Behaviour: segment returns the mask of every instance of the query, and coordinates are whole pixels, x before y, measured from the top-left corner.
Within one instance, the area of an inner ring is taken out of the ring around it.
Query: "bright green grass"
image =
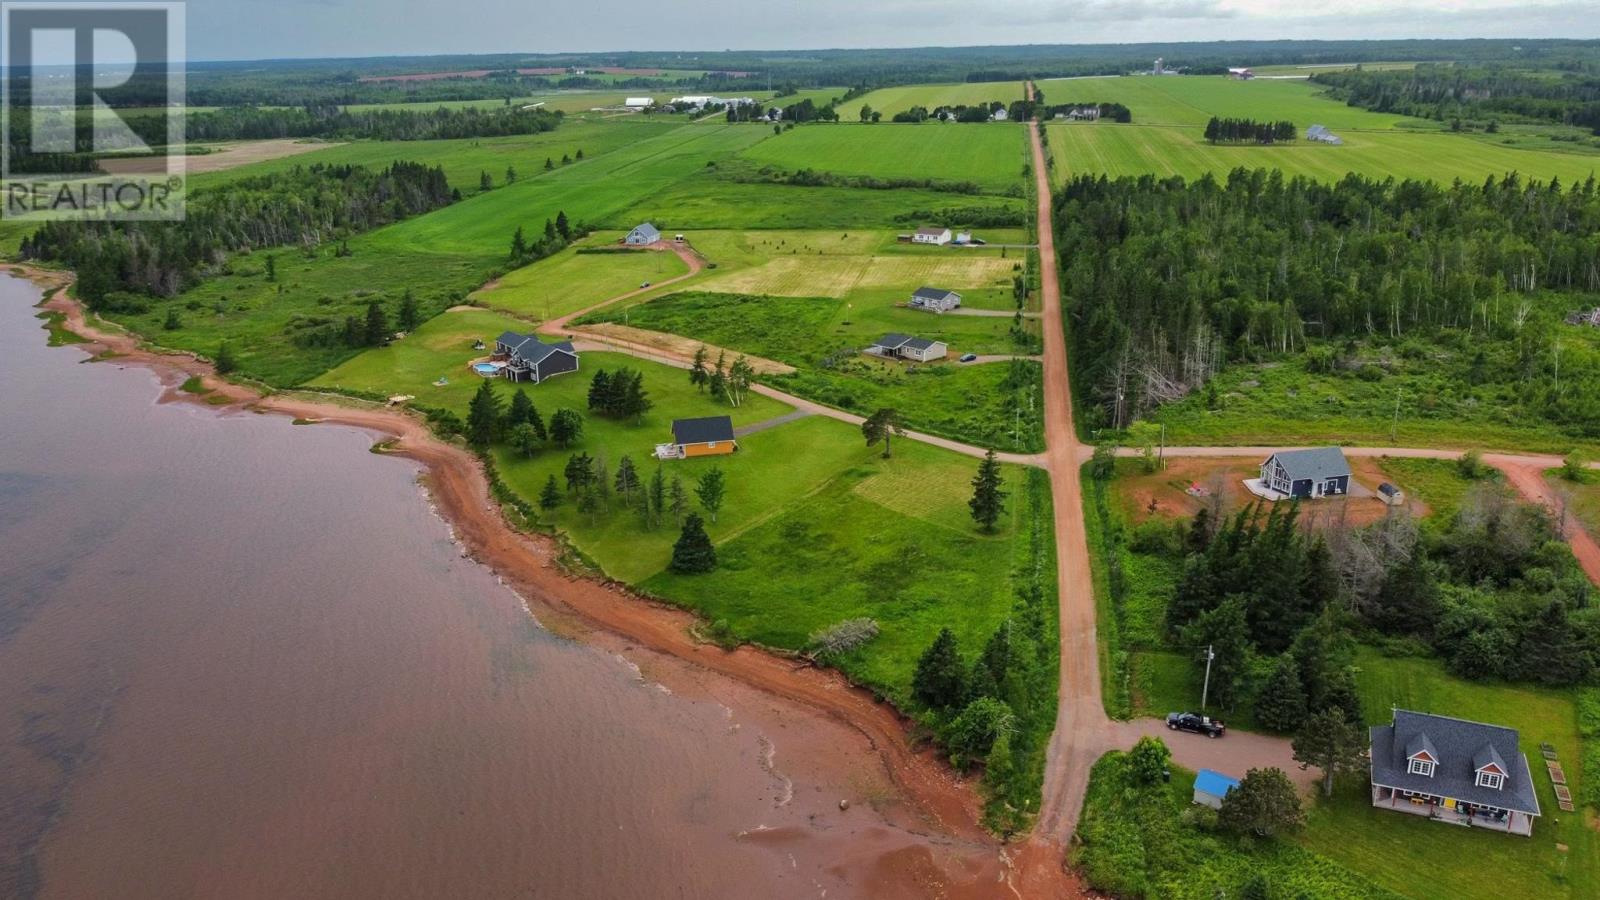
[[[803,187],[766,183],[742,183],[708,170],[672,184],[630,206],[625,213],[612,217],[613,222],[652,221],[665,230],[682,231],[701,229],[810,229],[880,227],[912,228],[936,219],[953,228],[979,221],[989,221],[996,212],[1013,216],[1019,225],[1026,219],[1027,207],[1022,199],[987,195],[977,196],[917,189],[876,190],[840,187]]]
[[[1081,842],[1072,849],[1070,859],[1091,885],[1113,896],[1148,898],[1152,900],[1210,900],[1240,897],[1246,881],[1256,874],[1267,880],[1271,897],[1346,900],[1395,897],[1329,856],[1307,851],[1291,838],[1244,843],[1185,821],[1185,811],[1191,809],[1194,774],[1173,766],[1171,783],[1145,786],[1133,781],[1125,753],[1112,752],[1101,758],[1092,770],[1078,835]],[[1435,859],[1432,866],[1447,865]]]
[[[1078,174],[1182,176],[1193,179],[1210,172],[1220,177],[1235,167],[1268,167],[1331,182],[1352,171],[1376,178],[1388,177],[1476,182],[1515,171],[1527,178],[1547,179],[1558,175],[1568,185],[1600,170],[1600,157],[1543,150],[1517,149],[1453,134],[1367,131],[1343,133],[1344,146],[1330,146],[1303,140],[1279,146],[1210,145],[1204,141],[1200,127],[1051,123],[1048,127],[1057,185]]]
[[[541,174],[547,158],[559,164],[564,154],[575,157],[580,149],[588,160],[667,132],[682,123],[632,120],[615,122],[569,121],[552,131],[532,135],[427,141],[355,141],[297,155],[192,177],[191,187],[200,188],[276,171],[318,164],[351,164],[379,168],[398,160],[443,166],[450,185],[469,195],[479,192],[480,173],[488,171],[496,187],[504,186],[507,167],[514,167],[523,181]]]
[[[1369,724],[1388,723],[1391,706],[1505,725],[1519,729],[1522,750],[1529,757],[1543,815],[1536,822],[1532,839],[1456,827],[1412,816],[1372,809],[1364,787],[1345,790],[1313,810],[1304,845],[1367,874],[1394,890],[1419,898],[1498,898],[1512,884],[1524,895],[1555,898],[1591,897],[1600,871],[1600,837],[1584,824],[1584,814],[1560,812],[1539,753],[1540,742],[1554,744],[1575,794],[1582,790],[1576,709],[1572,692],[1517,685],[1471,683],[1450,676],[1433,660],[1385,657],[1365,649],[1358,656],[1358,683]],[[1556,849],[1558,842],[1570,847],[1565,853]]]
[[[1120,102],[1130,109],[1134,125],[1184,125],[1201,129],[1212,116],[1254,119],[1260,121],[1292,120],[1301,131],[1311,124],[1322,124],[1335,131],[1355,129],[1392,129],[1408,117],[1370,112],[1327,97],[1322,90],[1302,81],[1264,80],[1238,81],[1218,76],[1183,76],[1141,77],[1133,76],[1041,81],[1037,83],[1047,103],[1086,102]]]
[[[1589,482],[1578,484],[1561,478],[1558,471],[1553,471],[1546,476],[1557,489],[1567,492],[1571,497],[1571,511],[1592,535],[1600,535],[1600,476],[1591,475]]]
[[[863,105],[869,105],[874,111],[882,112],[884,121],[919,104],[931,111],[939,106],[972,105],[996,101],[1008,104],[1023,99],[1023,84],[1018,82],[996,82],[910,85],[878,89],[842,104],[837,108],[844,121],[859,121],[859,114]]]
[[[811,169],[842,174],[976,183],[993,192],[1020,187],[1026,148],[1025,129],[1017,127],[960,127],[932,122],[918,126],[898,125],[861,126],[821,125],[797,128],[750,148],[742,155],[750,161],[788,171]]]
[[[1460,476],[1456,462],[1449,460],[1419,459],[1388,457],[1380,460],[1380,466],[1406,493],[1408,498],[1418,499],[1428,507],[1430,519],[1442,525],[1452,522],[1463,500],[1476,482]],[[1487,469],[1488,477],[1499,478],[1499,470]]]
[[[1005,293],[1009,306],[1012,278],[1024,260],[1021,254],[1003,258],[999,250],[958,250],[924,247],[913,253],[846,255],[808,246],[805,242],[779,238],[767,243],[767,260],[744,270],[714,275],[701,282],[702,289],[726,293],[751,293],[780,296],[810,296],[849,297],[861,291],[897,291],[896,302],[906,302],[910,293],[920,286],[932,285],[971,294],[998,291]],[[828,245],[836,235],[821,235],[818,243]]]
[[[675,253],[642,251],[635,252],[579,253],[575,247],[554,256],[513,271],[500,278],[495,286],[478,291],[470,298],[474,303],[542,321],[575,312],[638,288],[644,282],[653,283],[684,275],[689,269]],[[587,243],[591,245],[609,242],[610,235]]]
[[[814,427],[839,432],[838,444],[858,447],[848,468],[811,497],[719,547],[719,569],[704,576],[658,575],[644,582],[644,590],[693,608],[712,621],[725,621],[737,636],[772,646],[803,650],[813,632],[846,619],[869,615],[883,630],[872,643],[838,661],[841,669],[904,705],[907,700],[914,663],[942,627],[951,627],[969,653],[979,647],[1013,608],[1012,572],[1028,542],[1022,537],[1024,473],[1008,466],[1006,476],[1012,499],[1000,533],[988,537],[976,531],[964,506],[976,462],[926,445],[900,440],[891,459],[864,450],[858,431],[840,423],[818,421]],[[923,499],[908,505],[907,492]]]

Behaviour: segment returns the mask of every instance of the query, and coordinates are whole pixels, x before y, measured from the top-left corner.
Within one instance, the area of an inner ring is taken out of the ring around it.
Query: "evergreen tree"
[[[562,501],[562,494],[555,475],[551,473],[548,477],[539,497],[539,506],[546,511],[550,511],[559,507]]]
[[[526,457],[531,457],[539,448],[541,441],[538,434],[532,426],[524,421],[513,426],[508,433],[508,439],[512,446],[519,451]]]
[[[554,242],[557,236],[557,232],[554,222],[547,218],[544,225],[543,230],[544,237],[547,242]]]
[[[533,404],[523,387],[519,386],[516,390],[505,416],[503,427],[508,430],[520,424],[531,424],[530,415],[533,410]]]
[[[505,180],[508,185],[516,183],[517,175],[515,168],[509,165],[505,174]]]
[[[519,260],[527,256],[529,249],[525,234],[523,227],[519,225],[515,231],[511,244],[510,251],[510,255],[513,260]]]
[[[480,174],[480,179],[479,188],[481,192],[486,192],[492,190],[492,179],[488,172],[482,171]]]
[[[367,310],[364,331],[364,338],[367,345],[374,346],[382,344],[389,334],[387,319],[382,307],[378,300],[374,299],[369,302]]]
[[[276,256],[270,254],[266,257],[265,264],[265,279],[268,283],[277,281],[277,277]]]
[[[1518,664],[1519,674],[1532,680],[1551,685],[1574,685],[1586,678],[1592,669],[1591,659],[1574,630],[1569,625],[1565,603],[1559,597],[1549,601],[1537,617],[1526,627],[1519,645]]]
[[[562,241],[570,241],[573,235],[572,229],[569,219],[564,211],[558,211],[554,226]],[[580,149],[578,159],[582,158]]]
[[[704,523],[698,514],[690,513],[685,518],[679,539],[675,543],[669,568],[674,572],[682,574],[697,574],[712,571],[717,565],[716,550],[704,528]]]
[[[224,340],[220,345],[214,363],[215,371],[220,375],[226,375],[236,370],[237,362],[231,342]]]
[[[1270,676],[1256,697],[1255,712],[1257,721],[1267,728],[1279,732],[1292,733],[1300,729],[1305,722],[1308,714],[1306,698],[1299,668],[1292,654],[1284,654],[1278,660]]]
[[[669,497],[668,508],[672,513],[675,523],[681,526],[688,512],[688,493],[679,477],[675,475],[671,480],[668,493]]]
[[[182,320],[179,312],[176,307],[169,307],[166,316],[163,326],[165,330],[172,331],[182,328]]]
[[[583,432],[583,421],[581,415],[574,410],[563,408],[552,415],[549,426],[549,435],[561,448],[565,449],[580,439]]]
[[[663,468],[659,462],[651,478],[647,490],[650,514],[648,518],[647,525],[652,528],[659,526],[662,512],[667,508],[667,486]]]
[[[891,440],[893,435],[903,435],[904,431],[900,414],[894,408],[880,408],[862,422],[861,430],[869,448],[881,442],[884,447],[883,458],[887,459],[891,457]]]
[[[617,493],[622,494],[627,501],[631,502],[641,486],[639,477],[631,457],[625,455],[620,458],[615,475],[614,485]]]
[[[935,640],[921,656],[916,666],[912,684],[914,697],[931,709],[948,710],[961,706],[965,698],[965,666],[961,658],[956,637],[948,628],[942,628]]]
[[[548,156],[545,162],[544,167],[545,171],[550,171],[554,170],[555,166],[553,159]]]
[[[1211,647],[1216,656],[1210,663],[1209,702],[1225,709],[1232,709],[1237,699],[1241,679],[1248,670],[1252,652],[1243,600],[1237,595],[1229,598],[1215,609],[1202,614],[1184,634],[1185,643],[1196,648]],[[1197,666],[1204,668],[1206,661],[1203,653],[1196,656]]]
[[[696,488],[696,494],[703,508],[709,513],[712,522],[716,523],[718,513],[724,502],[726,485],[723,471],[718,467],[712,467],[700,476]]]
[[[601,368],[596,370],[592,376],[587,395],[588,410],[604,413],[608,412],[608,405],[610,401],[611,377],[605,369]]]
[[[972,482],[974,495],[968,502],[972,517],[984,532],[993,533],[1004,508],[1005,491],[1000,488],[1003,482],[1002,473],[994,451],[990,449],[982,461]]]
[[[1334,707],[1310,717],[1293,740],[1292,747],[1295,761],[1322,769],[1324,796],[1331,797],[1336,773],[1364,770],[1366,763],[1365,756],[1369,747],[1368,734],[1358,721],[1349,720],[1342,709]]]
[[[689,373],[690,383],[703,392],[709,382],[709,377],[706,366],[708,352],[704,345],[700,345],[695,352]]]
[[[499,399],[493,389],[491,380],[484,379],[470,402],[467,424],[467,436],[470,444],[481,451],[487,449],[497,437],[501,417]]]
[[[418,306],[411,288],[407,288],[402,297],[399,312],[399,329],[408,333],[415,330],[420,323],[420,316]]]
[[[564,467],[564,476],[568,493],[576,495],[588,488],[593,476],[593,461],[587,453],[572,454]]]
[[[1304,823],[1305,818],[1299,795],[1293,784],[1280,768],[1250,769],[1244,779],[1223,798],[1218,817],[1219,826],[1238,834],[1252,834],[1267,838],[1299,829]]]
[[[628,373],[623,388],[623,393],[617,413],[621,417],[632,418],[636,424],[641,424],[644,416],[654,406],[643,386],[643,376],[641,372],[624,370]]]

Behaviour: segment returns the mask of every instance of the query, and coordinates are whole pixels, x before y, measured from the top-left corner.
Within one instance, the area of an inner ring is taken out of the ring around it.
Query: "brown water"
[[[350,429],[294,426],[287,419],[157,401],[162,388],[151,372],[85,363],[77,348],[49,348],[33,316],[37,288],[0,275],[0,897],[831,897],[888,893],[875,879],[897,866],[897,886],[936,859],[949,871],[983,852],[907,832],[878,761],[854,732],[669,660],[617,653],[554,636],[540,627],[519,599],[462,554],[416,484],[413,464],[368,453],[371,437]]]

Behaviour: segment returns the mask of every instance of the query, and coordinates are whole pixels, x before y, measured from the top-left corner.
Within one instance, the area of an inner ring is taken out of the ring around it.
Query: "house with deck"
[[[1507,727],[1397,709],[1390,724],[1370,728],[1370,761],[1372,806],[1459,825],[1530,836],[1534,821],[1541,813],[1528,761],[1519,748],[1519,732]]]
[[[914,337],[899,333],[889,333],[879,339],[865,351],[871,355],[909,360],[919,362],[928,362],[944,358],[948,353],[948,346],[943,342]]]
[[[730,417],[723,415],[685,419],[675,419],[672,424],[673,439],[671,443],[656,445],[655,456],[659,459],[679,459],[732,454],[738,447]]]
[[[647,222],[639,225],[632,229],[624,239],[625,245],[638,246],[646,246],[661,240],[661,232],[651,223]]]
[[[912,242],[920,244],[945,245],[951,243],[952,237],[951,229],[938,227],[921,227],[912,236]]]
[[[961,296],[958,292],[931,287],[924,286],[917,289],[912,295],[908,304],[910,308],[937,312],[941,313],[959,308],[962,300]]]
[[[496,338],[495,355],[498,359],[498,374],[513,381],[531,381],[537,384],[553,376],[579,371],[579,356],[570,340],[547,345],[535,336],[508,331]]]
[[[1284,451],[1274,454],[1260,465],[1259,490],[1252,484],[1252,492],[1275,499],[1312,499],[1349,494],[1352,474],[1342,451],[1335,447]]]

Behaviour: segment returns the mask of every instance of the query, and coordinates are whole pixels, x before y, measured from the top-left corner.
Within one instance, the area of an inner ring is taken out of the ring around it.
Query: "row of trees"
[[[522,226],[517,227],[510,242],[509,260],[512,266],[520,267],[553,255],[566,248],[574,238],[587,232],[583,225],[574,226],[562,209],[554,220],[546,219],[541,236],[530,241]]]
[[[1600,78],[1591,71],[1572,71],[1553,77],[1549,73],[1498,65],[1463,66],[1424,63],[1403,71],[1355,70],[1314,74],[1315,82],[1329,86],[1331,94],[1355,107],[1446,121],[1487,115],[1525,121],[1566,124],[1589,128],[1600,134]]]
[[[1513,380],[1529,410],[1581,434],[1600,433],[1600,364],[1578,353],[1561,356],[1534,300],[1546,292],[1600,292],[1600,247],[1591,238],[1600,225],[1600,195],[1593,178],[1571,187],[1508,176],[1477,185],[1369,179],[1352,173],[1332,185],[1264,170],[1236,169],[1224,179],[1075,177],[1058,196],[1055,223],[1066,297],[1071,309],[1075,376],[1101,423],[1120,428],[1162,403],[1180,399],[1203,385],[1227,363],[1297,355],[1327,340],[1432,338],[1453,333],[1469,336],[1479,349],[1507,346],[1513,364],[1485,369],[1485,377]]]
[[[93,308],[119,292],[167,297],[186,291],[225,265],[231,252],[289,245],[314,247],[443,207],[458,198],[449,186],[442,168],[398,161],[385,169],[320,164],[244,179],[192,193],[185,222],[120,222],[65,220],[45,222],[20,244],[22,258],[63,263],[78,272],[78,294]]]
[[[726,351],[720,350],[714,365],[708,365],[709,351],[704,345],[700,345],[694,354],[688,374],[689,381],[697,390],[736,407],[740,407],[748,395],[755,378],[755,370],[746,357],[740,354],[730,366],[726,360]]]
[[[1245,143],[1268,144],[1291,142],[1297,138],[1297,129],[1291,121],[1259,122],[1251,119],[1221,118],[1213,116],[1205,126],[1204,137],[1209,143]]]
[[[562,122],[562,114],[541,109],[460,107],[453,108],[353,110],[333,104],[316,104],[290,108],[234,107],[185,116],[186,138],[202,141],[316,137],[334,139],[405,140],[431,140],[535,134],[554,130]],[[151,135],[154,144],[164,144],[167,124],[164,118],[135,119],[132,128],[138,133],[142,121],[156,129]]]
[[[618,419],[632,419],[636,425],[641,423],[643,416],[654,406],[643,386],[643,376],[641,372],[624,366],[612,373],[602,368],[594,372],[587,395],[587,402],[590,410],[603,416]]]

